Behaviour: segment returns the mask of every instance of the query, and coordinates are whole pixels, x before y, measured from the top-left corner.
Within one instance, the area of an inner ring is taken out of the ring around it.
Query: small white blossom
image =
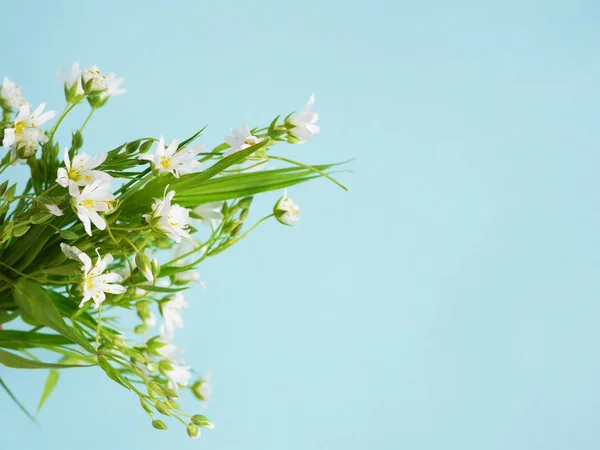
[[[184,327],[183,318],[182,320],[181,312],[183,308],[188,306],[182,293],[178,292],[168,300],[161,304],[161,311],[163,318],[163,322],[160,328],[160,335],[163,341],[169,342],[173,340],[175,329]]]
[[[315,96],[313,93],[304,108],[298,113],[296,117],[289,121],[295,126],[291,131],[293,135],[300,139],[300,143],[310,140],[312,136],[320,132],[320,127],[315,124],[320,116],[316,113],[311,111],[315,101]]]
[[[222,212],[223,202],[212,202],[210,203],[202,204],[194,208],[193,212],[198,216],[200,216],[201,220],[205,223],[210,224],[211,228],[216,229],[219,225],[219,223],[223,220],[223,216]]]
[[[231,128],[232,136],[225,136],[225,142],[231,147],[225,154],[225,156],[229,156],[229,155],[257,144],[263,140],[262,138],[259,138],[251,134],[249,127],[243,122],[241,131],[240,129]]]
[[[177,151],[179,145],[178,140],[174,140],[165,148],[163,135],[161,136],[156,149],[156,153],[145,153],[138,156],[139,160],[146,160],[151,162],[155,170],[162,174],[167,173],[172,173],[177,179],[182,175],[191,173],[201,166],[201,163],[195,159],[198,154],[207,147],[203,146],[185,148]]]
[[[104,77],[96,65],[95,65],[84,70],[82,75],[83,81],[87,83],[90,80],[92,80],[92,92],[101,92],[99,96],[101,100],[111,97],[117,96],[126,93],[126,90],[120,88],[120,86],[125,79],[121,77],[117,78],[115,73],[110,73]]]
[[[31,111],[31,105],[27,103],[19,108],[19,111],[11,128],[6,128],[4,132],[3,147],[11,147],[12,161],[16,161],[17,149],[23,149],[23,154],[27,157],[33,155],[39,144],[48,142],[48,138],[43,132],[37,128],[53,118],[57,112],[52,110],[44,113],[45,103],[40,104],[32,114]]]
[[[274,208],[274,214],[276,219],[280,222],[286,225],[292,225],[296,224],[299,220],[300,216],[299,215],[300,207],[293,202],[292,198],[287,195],[287,189],[286,189],[282,198],[279,199]]]
[[[191,369],[189,366],[182,365],[176,364],[172,364],[172,370],[165,371],[165,374],[168,379],[168,387],[174,390],[174,391],[178,391],[180,386],[187,387],[192,376]]]
[[[175,242],[179,243],[184,239],[188,239],[190,236],[187,230],[189,226],[190,218],[189,216],[190,210],[175,204],[172,205],[171,203],[176,191],[171,191],[165,194],[163,200],[156,199],[152,207],[152,213],[142,215],[149,224],[157,219],[156,226]]]
[[[157,352],[162,356],[168,360],[175,363],[182,363],[181,355],[184,350],[171,343],[167,343],[162,346],[157,348]]]
[[[202,400],[203,408],[207,409],[210,398],[212,391],[211,377],[211,373],[209,372],[200,380],[194,384],[193,388],[195,395]]]
[[[149,326],[147,327],[152,327],[156,325],[156,317],[152,311],[149,311],[149,315],[145,318],[143,320],[144,325]]]
[[[82,73],[81,71],[79,62],[74,62],[70,71],[63,67],[63,75],[59,75],[59,80],[63,83],[67,90],[70,90],[74,85],[78,85],[75,90],[75,95],[78,96],[85,94],[81,82],[81,77]]]
[[[18,109],[25,105],[26,101],[22,95],[20,86],[13,82],[8,79],[8,77],[5,77],[0,88],[0,103],[4,102],[9,108]]]
[[[72,198],[76,208],[78,217],[82,221],[85,230],[88,235],[92,236],[91,223],[93,223],[98,229],[103,230],[106,228],[106,222],[97,212],[105,212],[111,210],[111,202],[115,199],[114,195],[110,192],[110,185],[100,180],[96,180],[91,184],[85,186],[81,193]]]
[[[92,264],[91,258],[76,247],[61,243],[61,249],[68,258],[79,261],[83,264],[82,269],[84,278],[82,283],[83,297],[79,306],[82,307],[87,301],[92,300],[97,309],[106,297],[106,293],[115,294],[120,294],[125,292],[126,288],[118,283],[122,281],[122,277],[116,273],[107,271],[107,266],[112,263],[114,259],[112,255],[108,254],[102,258],[97,248],[96,251],[98,257],[95,265]]]
[[[79,193],[79,186],[85,186],[99,180],[104,183],[110,183],[113,178],[108,174],[102,171],[94,169],[102,164],[106,159],[108,153],[104,152],[93,158],[84,152],[75,155],[71,163],[68,148],[64,148],[64,161],[66,168],[59,168],[57,171],[57,177],[56,182],[63,187],[68,187],[70,195],[76,197]]]
[[[199,273],[196,271],[191,269],[175,273],[175,281],[186,283],[198,283],[205,289],[205,282],[201,281]],[[173,255],[174,258],[178,258],[188,253],[194,249],[189,240],[178,245]],[[176,267],[184,267],[193,262],[193,258],[190,257],[179,259],[176,263]],[[205,248],[198,250],[203,252]]]
[[[44,205],[49,212],[51,214],[55,216],[62,216],[63,214],[63,212],[57,205],[53,204],[46,204]]]

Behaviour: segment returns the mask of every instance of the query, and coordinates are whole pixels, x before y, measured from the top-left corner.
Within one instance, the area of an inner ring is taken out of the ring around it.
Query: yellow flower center
[[[93,209],[94,207],[94,201],[90,199],[88,199],[81,201],[79,204],[84,207],[89,209]]]
[[[171,159],[164,156],[161,156],[160,159],[160,164],[164,169],[168,169],[170,167]]]
[[[84,282],[87,288],[90,289],[92,288],[93,284],[92,277],[89,276],[85,278]]]
[[[15,124],[15,134],[19,136],[21,136],[23,132],[23,131],[26,127],[26,123],[24,122],[17,122],[19,123]]]
[[[72,168],[68,170],[68,176],[70,180],[76,181],[76,182],[81,180],[81,174],[75,169]]]

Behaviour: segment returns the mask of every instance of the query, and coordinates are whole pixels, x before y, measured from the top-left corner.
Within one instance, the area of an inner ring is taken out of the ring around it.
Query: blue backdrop
[[[0,394],[0,447],[14,450],[187,449],[389,449],[532,450],[600,448],[598,417],[600,413],[599,191],[600,3],[591,0],[421,1],[256,1],[252,2],[144,1],[35,1],[3,6],[0,71],[23,86],[26,97],[60,111],[64,103],[55,72],[75,60],[123,75],[128,94],[111,100],[86,128],[86,150],[99,153],[133,137],[165,135],[167,140],[185,137],[207,123],[209,127],[201,142],[214,145],[242,121],[261,127],[278,114],[300,109],[314,90],[323,131],[308,145],[276,148],[281,155],[317,164],[357,157],[343,181],[352,188],[347,194],[324,180],[294,188],[291,193],[302,208],[302,221],[294,230],[269,222],[238,246],[206,263],[199,269],[209,288],[194,290],[185,313],[186,327],[176,335],[190,365],[213,374],[214,395],[207,413],[217,426],[194,442],[175,423],[168,432],[154,431],[133,396],[94,369],[67,371],[39,419],[41,425],[32,425],[4,394]],[[46,374],[0,368],[0,374],[30,409],[35,407]],[[84,108],[66,121],[62,140],[84,120]],[[279,195],[273,192],[255,205],[267,211]]]

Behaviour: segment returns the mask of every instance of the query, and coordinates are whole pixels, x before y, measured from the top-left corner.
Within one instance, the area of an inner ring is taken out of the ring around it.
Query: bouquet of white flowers
[[[56,111],[45,111],[45,103],[34,109],[21,95],[21,88],[5,77],[0,90],[0,103],[3,113],[0,125],[0,139],[7,152],[0,162],[0,174],[17,164],[28,164],[31,175],[20,191],[7,180],[0,187],[0,364],[16,369],[50,369],[38,407],[38,412],[58,382],[60,368],[98,366],[108,377],[136,395],[156,430],[168,428],[156,413],[181,421],[192,438],[198,437],[202,427],[214,427],[204,415],[184,413],[177,401],[179,390],[187,388],[204,403],[211,392],[209,375],[195,378],[173,342],[175,330],[183,326],[181,311],[186,305],[183,292],[199,280],[195,266],[242,240],[262,222],[272,218],[288,226],[297,223],[300,209],[285,192],[266,216],[250,226],[245,225],[254,195],[295,185],[322,176],[344,187],[330,176],[332,164],[312,166],[271,154],[270,149],[279,142],[302,144],[319,132],[318,115],[312,111],[314,95],[300,113],[275,118],[266,128],[251,129],[244,124],[213,149],[193,144],[203,130],[184,140],[165,143],[164,138],[139,138],[93,157],[84,150],[83,130],[92,115],[113,97],[125,92],[115,74],[104,75],[96,66],[81,71],[78,62],[61,77],[67,104],[48,131],[39,128],[56,118]],[[63,120],[75,107],[88,103],[90,112],[80,128],[72,133],[71,145],[61,149],[54,136]],[[140,323],[130,332],[118,328],[118,308],[136,312]],[[0,384],[22,410],[29,414],[1,378]],[[204,222],[206,232],[195,238],[197,224]],[[19,329],[9,329],[6,324],[20,317]],[[276,161],[285,167],[266,169],[267,161]],[[154,331],[159,314],[161,325]],[[59,356],[48,362],[51,353]]]

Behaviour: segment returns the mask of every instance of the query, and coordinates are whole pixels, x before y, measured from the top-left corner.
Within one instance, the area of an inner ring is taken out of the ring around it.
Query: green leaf
[[[23,278],[21,278],[15,286],[13,297],[16,304],[27,314],[42,324],[47,326],[53,329],[68,339],[91,351],[95,350],[89,343],[64,321],[58,310],[46,293],[38,284]]]
[[[138,285],[137,287],[144,290],[153,292],[172,293],[179,292],[185,290],[189,288],[189,286],[180,287],[178,288],[164,287],[148,285]]]
[[[0,330],[0,347],[13,349],[35,347],[42,345],[59,346],[73,344],[70,340],[61,335],[22,331],[18,330]]]
[[[57,369],[81,367],[90,367],[90,365],[62,364],[58,363],[49,363],[28,359],[16,354],[9,352],[0,349],[0,363],[8,367],[22,369]]]
[[[7,393],[11,398],[14,401],[24,414],[28,416],[31,420],[35,422],[35,419],[29,412],[20,402],[4,382],[0,377],[0,384]]]
[[[192,142],[199,137],[206,128],[206,126],[205,126],[189,138],[183,141],[179,144],[178,149],[184,148],[186,146]]]
[[[40,412],[42,408],[46,401],[54,390],[58,382],[59,378],[59,372],[53,369],[49,371],[44,388],[43,392],[38,404],[36,415]]]

